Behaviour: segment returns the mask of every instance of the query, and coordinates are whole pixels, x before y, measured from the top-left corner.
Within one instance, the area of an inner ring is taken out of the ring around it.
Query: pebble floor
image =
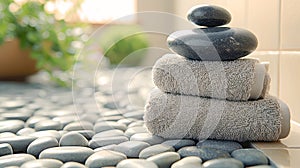
[[[120,69],[116,71],[108,71],[102,72],[96,82],[96,88],[86,79],[79,80],[73,90],[36,83],[23,84],[17,83],[0,83],[0,168],[6,167],[15,168],[38,168],[42,167],[57,168],[82,168],[86,167],[95,168],[198,168],[241,168],[245,167],[258,168],[271,168],[270,161],[263,153],[258,150],[250,148],[248,143],[241,144],[231,141],[216,141],[212,140],[200,141],[189,139],[166,139],[150,134],[144,125],[143,118],[143,107],[149,90],[153,87],[150,70]]]

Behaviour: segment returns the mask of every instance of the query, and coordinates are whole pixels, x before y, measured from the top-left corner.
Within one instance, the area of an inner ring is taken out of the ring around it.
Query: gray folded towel
[[[156,62],[153,68],[153,82],[163,92],[197,96],[238,101],[244,101],[252,99],[264,98],[268,92],[270,83],[270,77],[264,64],[260,64],[258,60],[254,59],[240,59],[232,61],[199,61],[191,60],[175,54],[166,54]]]
[[[170,94],[162,92],[158,89],[152,91],[145,107],[145,114],[144,118],[146,126],[151,133],[167,138],[191,138],[200,140],[209,138],[210,139],[244,141],[275,141],[288,135],[290,126],[289,113],[287,106],[281,103],[275,97],[267,96],[266,98],[253,101],[245,101],[243,102],[204,98],[202,97],[178,95]]]

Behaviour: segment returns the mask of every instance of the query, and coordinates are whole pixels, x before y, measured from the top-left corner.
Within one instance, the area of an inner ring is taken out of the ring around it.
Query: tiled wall
[[[299,13],[300,5],[300,1],[298,0],[282,0],[281,5],[281,34],[280,39],[281,43],[280,44],[280,48],[283,50],[291,50],[300,51],[300,36],[299,32],[300,28],[300,11]]]
[[[263,61],[270,61],[270,72],[272,79],[270,93],[279,97],[289,105],[292,113],[292,119],[300,123],[300,11],[300,0],[218,0],[191,0],[187,1],[181,0],[175,0],[175,14],[184,17],[189,8],[195,5],[202,4],[213,4],[223,6],[231,12],[232,16],[232,20],[229,26],[246,28],[253,32],[257,36],[259,41],[259,45],[256,52],[250,55],[256,57]]]
[[[280,50],[281,52],[279,62],[279,79],[280,77],[279,84],[279,95],[281,99],[288,103],[292,112],[292,118],[298,122],[300,122],[300,32],[299,34],[300,28],[300,11],[299,13],[300,5],[300,0],[282,0],[281,5],[281,19],[280,30],[281,28],[280,35]]]
[[[288,103],[289,106],[292,112],[292,119],[293,119],[299,123],[300,121],[300,51],[285,51],[281,53],[279,61],[280,63],[280,68],[279,75],[280,73],[279,88],[279,95],[281,99]]]

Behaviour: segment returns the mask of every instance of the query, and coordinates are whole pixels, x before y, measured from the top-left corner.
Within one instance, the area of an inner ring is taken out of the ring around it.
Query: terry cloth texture
[[[162,92],[158,89],[154,89],[151,93],[147,101],[145,108],[145,114],[144,118],[146,126],[151,133],[167,138],[191,138],[200,140],[204,139],[233,140],[242,142],[247,141],[276,141],[280,138],[282,117],[278,100],[274,97],[268,96],[264,99],[260,99],[255,101],[250,101],[240,102],[206,98],[193,96],[175,95]],[[290,120],[284,120],[288,122]]]
[[[240,59],[232,61],[201,61],[191,60],[175,54],[166,54],[155,63],[152,72],[153,83],[163,92],[197,96],[231,100],[236,101],[247,101],[251,96],[251,91],[257,79],[263,80],[264,81],[259,81],[263,87],[260,91],[258,98],[263,98],[267,95],[270,83],[270,77],[266,70],[263,78],[257,78],[255,75],[255,65],[260,63],[255,59]]]

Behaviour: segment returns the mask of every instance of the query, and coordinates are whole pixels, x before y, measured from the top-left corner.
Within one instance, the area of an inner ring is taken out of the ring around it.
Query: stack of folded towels
[[[189,30],[185,30],[174,32],[167,39],[169,47],[175,54],[166,54],[158,60],[152,70],[154,83],[157,88],[152,91],[147,101],[144,119],[148,130],[154,134],[167,138],[190,138],[202,140],[209,138],[210,139],[244,141],[276,141],[287,136],[290,129],[290,113],[287,105],[277,98],[268,95],[270,81],[270,77],[268,73],[268,64],[264,63],[260,63],[257,59],[242,58],[255,50],[257,46],[257,38],[250,32],[240,28],[218,27],[230,22],[231,16],[229,12],[221,7],[209,5],[203,5],[192,8],[188,13],[188,20],[197,25],[205,27]]]

